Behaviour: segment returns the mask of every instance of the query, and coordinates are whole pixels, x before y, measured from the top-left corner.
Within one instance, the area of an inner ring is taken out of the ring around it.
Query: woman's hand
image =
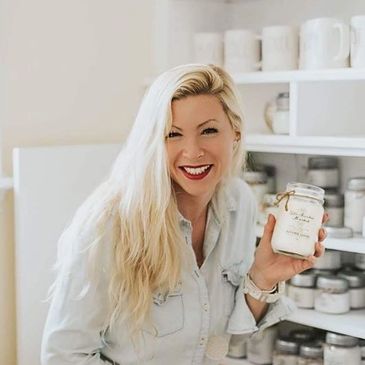
[[[285,281],[297,274],[308,269],[312,268],[315,262],[316,258],[320,257],[324,252],[324,246],[321,242],[326,238],[326,232],[324,228],[319,229],[318,242],[316,242],[314,255],[304,259],[293,258],[285,255],[274,253],[271,244],[271,240],[276,221],[274,216],[270,214],[267,223],[266,223],[263,235],[257,248],[255,254],[255,259],[249,273],[252,280],[261,290],[270,290],[280,281]],[[325,212],[322,222],[324,223],[328,221],[328,214]]]

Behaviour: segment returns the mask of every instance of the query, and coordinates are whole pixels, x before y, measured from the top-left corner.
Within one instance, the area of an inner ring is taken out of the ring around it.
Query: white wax
[[[365,215],[365,192],[359,191],[351,191],[349,190],[345,192],[345,202],[344,221],[344,225],[347,227],[352,228],[354,232],[360,233],[362,232],[363,218]]]
[[[279,203],[279,210],[277,214],[277,219],[272,238],[272,247],[275,252],[282,253],[293,256],[306,257],[314,254],[315,248],[315,244],[318,240],[318,233],[321,226],[324,209],[320,203],[316,203],[307,199],[291,196],[288,203],[288,212],[285,209],[287,199],[285,198]]]

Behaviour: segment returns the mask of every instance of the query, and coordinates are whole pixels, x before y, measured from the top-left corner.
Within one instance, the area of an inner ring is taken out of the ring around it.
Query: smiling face
[[[214,95],[189,96],[172,102],[172,127],[166,139],[166,144],[170,173],[176,190],[194,197],[211,198],[217,185],[230,166],[232,161],[234,141],[239,137],[234,131],[228,118],[219,100]]]

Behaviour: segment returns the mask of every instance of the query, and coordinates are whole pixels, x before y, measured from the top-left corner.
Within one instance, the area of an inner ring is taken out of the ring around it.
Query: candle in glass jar
[[[272,238],[272,247],[274,252],[300,258],[304,258],[314,254],[315,250],[315,244],[318,240],[318,233],[322,223],[322,219],[324,211],[323,207],[324,195],[324,190],[316,186],[302,183],[289,183],[285,193],[279,194],[277,203],[279,208],[277,213],[276,222]]]

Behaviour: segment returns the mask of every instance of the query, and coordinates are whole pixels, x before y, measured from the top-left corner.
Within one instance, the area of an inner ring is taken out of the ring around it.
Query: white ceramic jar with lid
[[[356,309],[365,308],[365,277],[362,273],[354,271],[349,270],[346,270],[338,272],[338,276],[347,280],[349,284],[350,300],[350,308]]]
[[[355,177],[357,178],[352,178],[348,181],[347,188],[345,192],[345,204],[344,221],[344,225],[351,228],[354,232],[358,233],[362,232],[363,217],[365,216],[365,177]]]
[[[243,178],[246,182],[251,188],[255,196],[257,203],[258,214],[257,219],[259,222],[259,217],[263,210],[262,204],[264,195],[268,192],[268,187],[267,180],[268,178],[266,172],[262,171],[244,171]]]
[[[303,344],[300,346],[299,355],[300,355],[298,359],[297,365],[323,365],[323,347],[321,343],[319,342],[315,342],[311,343],[307,343]]]
[[[344,279],[336,276],[317,276],[317,288],[315,292],[314,306],[315,310],[326,313],[339,314],[348,312],[350,309],[350,301],[349,286],[348,281]]]
[[[256,164],[255,166],[255,170],[258,171],[262,171],[266,173],[267,177],[268,193],[276,193],[276,167],[272,165],[260,164]]]
[[[337,158],[333,157],[327,157],[322,156],[316,157],[309,158],[308,163],[308,170],[307,175],[308,183],[327,189],[332,188],[338,188],[339,184],[339,175],[338,162]]]
[[[263,198],[262,207],[262,212],[260,212],[259,217],[259,223],[264,226],[267,222],[269,214],[276,216],[278,209],[278,208],[275,204],[276,198],[276,194],[265,194]]]
[[[273,360],[272,365],[297,365],[298,356],[299,350],[299,344],[289,338],[278,338],[275,343],[275,348],[273,356]]]
[[[361,353],[360,348],[358,344],[359,342],[357,338],[340,334],[329,332],[327,332],[326,337],[326,342],[324,346],[324,365],[342,365],[346,364],[350,365],[361,365]]]
[[[296,275],[291,278],[287,287],[287,293],[288,297],[292,299],[299,308],[313,308],[314,306],[315,285],[316,279],[316,275],[310,270],[308,270]]]
[[[313,268],[317,269],[321,269],[336,270],[341,268],[341,251],[331,250],[327,249],[322,256],[318,258],[313,266]]]
[[[289,104],[289,92],[282,92],[284,93],[279,93],[276,99],[276,111],[274,112],[272,126],[273,132],[276,134],[289,134],[290,127]]]
[[[285,193],[278,194],[278,206],[277,219],[272,238],[272,247],[274,252],[283,254],[299,258],[304,258],[314,254],[315,250],[315,244],[318,240],[318,232],[321,227],[324,209],[323,206],[324,190],[316,186],[300,183],[288,183]]]
[[[324,207],[326,211],[329,215],[329,220],[326,224],[327,226],[338,227],[342,227],[344,223],[344,196],[340,194],[325,194],[324,201]]]

